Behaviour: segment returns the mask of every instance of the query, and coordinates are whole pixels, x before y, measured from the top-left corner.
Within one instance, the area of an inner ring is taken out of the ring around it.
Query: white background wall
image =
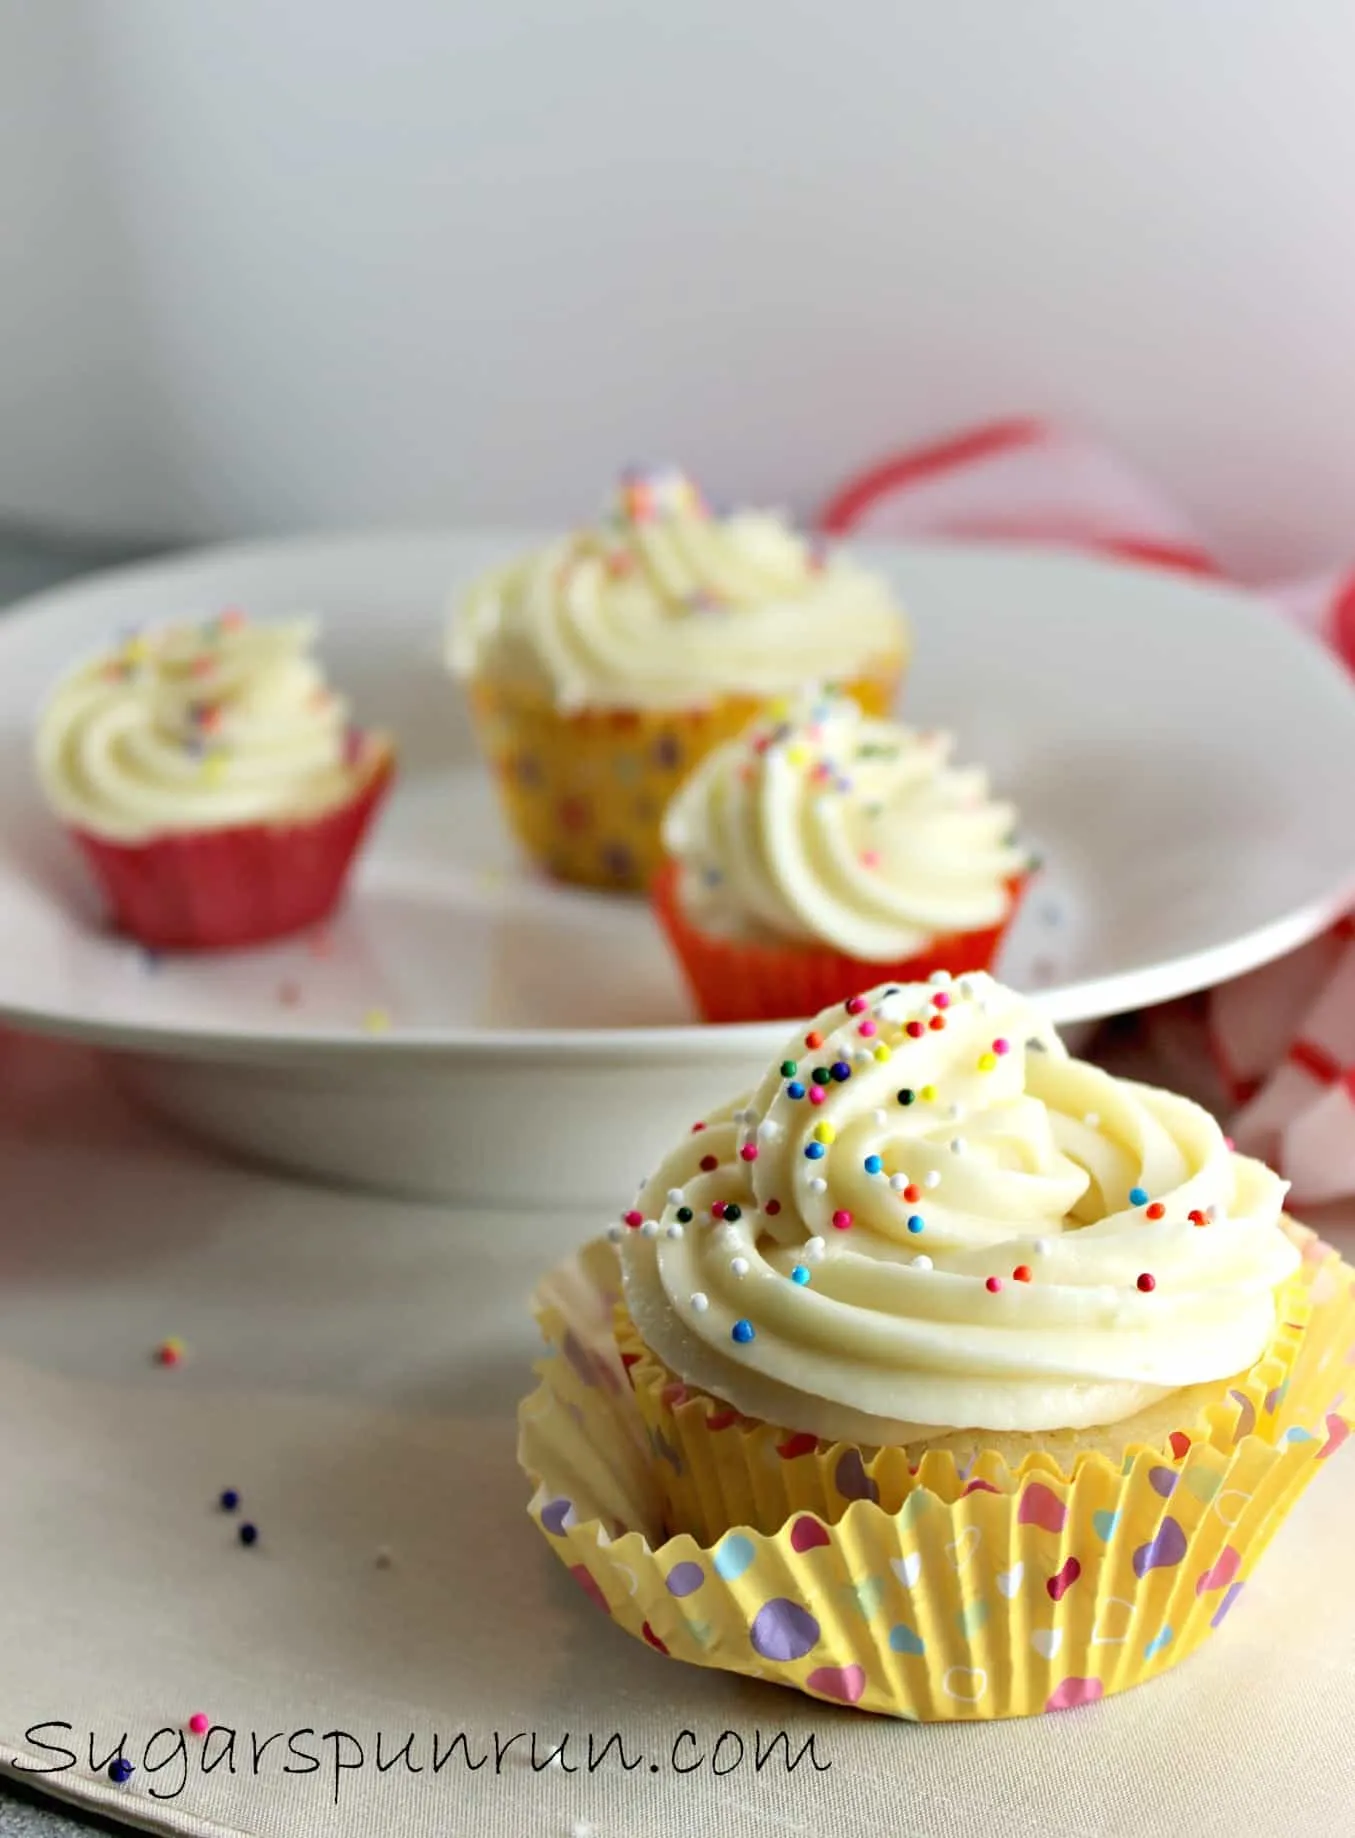
[[[351,521],[563,517],[591,509],[618,462],[671,454],[700,471],[714,492],[810,506],[846,471],[894,445],[988,414],[1040,410],[1101,430],[1170,483],[1244,568],[1281,568],[1355,552],[1355,5],[1341,0],[343,0],[0,0],[0,510],[109,528],[207,535]]]

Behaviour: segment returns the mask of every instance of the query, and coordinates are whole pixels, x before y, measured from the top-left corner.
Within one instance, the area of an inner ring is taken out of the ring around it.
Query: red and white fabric
[[[1029,542],[1097,551],[1133,564],[1180,569],[1206,577],[1223,578],[1206,539],[1158,490],[1098,443],[1033,418],[991,423],[886,459],[844,484],[820,513],[819,524],[829,534],[882,538],[929,536]],[[1238,1145],[1263,1156],[1288,1176],[1299,1204],[1355,1195],[1355,920],[1348,918],[1330,933],[1281,961],[1215,989],[1205,1004],[1188,1011],[1200,1017],[1200,1041],[1235,1112],[1230,1126]],[[1262,588],[1280,616],[1329,645],[1355,673],[1355,569]],[[1161,1030],[1179,1053],[1184,1012],[1180,1007],[1161,1016]]]

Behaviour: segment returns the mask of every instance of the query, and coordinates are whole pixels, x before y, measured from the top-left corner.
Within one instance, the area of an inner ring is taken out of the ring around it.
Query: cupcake
[[[772,1678],[824,1698],[920,1719],[984,1718],[1072,1708],[1151,1678],[1191,1652],[1233,1609],[1257,1559],[1307,1481],[1348,1436],[1348,1361],[1355,1342],[1355,1272],[1282,1214],[1284,1182],[1262,1165],[1233,1153],[1214,1120],[1191,1102],[1073,1060],[1035,1007],[982,974],[871,990],[821,1013],[750,1095],[684,1135],[613,1232],[620,1254],[601,1244],[545,1291],[543,1322],[558,1350],[523,1421],[522,1457],[538,1482],[532,1512],[590,1595],[632,1631],[674,1656]]]
[[[989,968],[1015,911],[1031,858],[1014,840],[1015,810],[992,796],[983,770],[950,766],[951,738],[943,733],[919,733],[869,714],[843,693],[821,692],[774,705],[743,733],[708,755],[670,805],[661,832],[667,858],[652,888],[656,911],[706,1020],[729,1023],[808,1015],[872,982],[923,978],[937,967],[959,972]]]
[[[394,776],[394,750],[387,736],[350,727],[347,703],[329,688],[311,652],[316,628],[309,620],[259,625],[232,611],[203,625],[176,624],[131,637],[112,652],[80,665],[56,687],[41,715],[35,752],[46,799],[73,836],[101,886],[115,926],[150,948],[209,949],[257,944],[316,923],[335,907],[360,843]]]
[[[851,687],[866,707],[883,714],[894,698],[908,652],[907,628],[887,585],[842,555],[831,555],[771,514],[743,512],[717,517],[688,478],[668,470],[626,475],[605,520],[497,571],[475,587],[451,623],[448,664],[467,685],[484,752],[494,770],[508,821],[529,856],[560,879],[606,888],[644,888],[660,861],[659,824],[665,806],[681,781],[709,749],[738,732],[768,699],[825,675]]]

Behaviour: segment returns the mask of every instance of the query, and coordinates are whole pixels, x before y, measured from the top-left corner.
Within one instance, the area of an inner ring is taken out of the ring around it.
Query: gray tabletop
[[[23,596],[40,591],[90,569],[126,560],[132,551],[109,543],[62,539],[0,528],[0,607],[6,607]],[[127,1829],[92,1816],[76,1815],[55,1809],[52,1802],[23,1788],[0,1783],[0,1838],[77,1838],[88,1833],[125,1833]]]

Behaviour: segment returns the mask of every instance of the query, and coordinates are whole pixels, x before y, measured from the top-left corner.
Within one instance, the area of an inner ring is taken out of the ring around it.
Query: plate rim
[[[609,1057],[622,1062],[707,1058],[734,1060],[777,1049],[797,1020],[750,1023],[672,1023],[659,1026],[526,1029],[404,1026],[376,1035],[360,1027],[290,1028],[273,1032],[250,1028],[183,1027],[166,1021],[134,1022],[83,1017],[0,995],[0,1024],[24,1032],[165,1057],[256,1063],[275,1061],[315,1063],[356,1050],[380,1060],[478,1054],[485,1063],[509,1064],[530,1056],[539,1065]],[[551,526],[504,525],[329,528],[187,548],[83,574],[13,602],[0,613],[0,648],[57,612],[77,621],[84,603],[138,581],[164,586],[176,576],[219,567],[262,567],[322,552],[384,545],[397,550],[465,541],[512,546],[543,540]],[[1355,904],[1355,859],[1343,882],[1329,893],[1233,940],[1135,969],[1027,992],[1056,1025],[1074,1025],[1169,1001],[1251,972],[1315,939]],[[1056,545],[936,538],[843,543],[860,554],[984,556],[998,565],[1052,564],[1091,576],[1160,572]],[[1327,667],[1334,680],[1348,681],[1340,663],[1310,637],[1293,629],[1266,605],[1263,595],[1243,585],[1160,570],[1195,596],[1226,600],[1239,616],[1264,622],[1267,631],[1309,651],[1309,663]]]

